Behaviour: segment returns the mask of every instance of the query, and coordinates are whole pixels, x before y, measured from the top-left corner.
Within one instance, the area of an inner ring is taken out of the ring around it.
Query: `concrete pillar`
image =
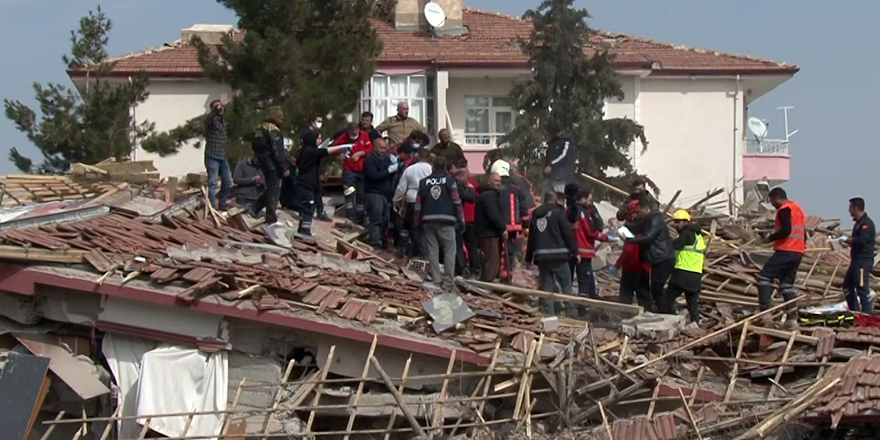
[[[451,131],[453,127],[450,126],[447,116],[447,105],[446,96],[449,85],[449,78],[448,71],[440,70],[436,72],[434,96],[434,106],[435,122],[434,127],[436,131],[434,134],[436,140],[437,133],[442,129],[445,128]]]

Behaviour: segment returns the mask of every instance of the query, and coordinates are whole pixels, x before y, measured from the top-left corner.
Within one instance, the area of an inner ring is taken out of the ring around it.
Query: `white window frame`
[[[410,107],[410,116],[429,129],[429,136],[432,129],[433,121],[434,90],[433,78],[425,74],[389,75],[377,73],[372,76],[362,89],[360,103],[360,112],[369,111],[375,115],[374,124],[378,126],[386,118],[396,114],[396,106],[399,102],[406,101]],[[405,96],[390,96],[392,79],[406,77]],[[425,90],[425,97],[410,96],[412,79],[424,78]],[[385,81],[385,90],[389,91],[389,96],[372,96],[376,81]],[[387,114],[381,115],[377,109],[380,104],[385,106]],[[421,108],[421,112],[413,113],[413,107]],[[413,103],[419,103],[415,107]]]
[[[496,113],[503,112],[511,113],[511,125],[515,126],[517,115],[518,114],[515,108],[511,106],[494,106],[494,99],[511,99],[511,96],[489,95],[467,95],[464,97],[465,103],[465,119],[468,110],[475,109],[481,109],[488,110],[489,124],[489,133],[467,133],[467,120],[464,125],[464,147],[472,149],[492,149],[498,147],[498,139],[510,133],[499,132],[496,126]],[[488,106],[472,106],[468,105],[468,99],[488,99]]]

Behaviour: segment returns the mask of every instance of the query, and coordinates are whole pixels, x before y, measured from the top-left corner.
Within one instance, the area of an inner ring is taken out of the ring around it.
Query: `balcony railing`
[[[475,148],[494,148],[500,146],[499,141],[507,133],[463,133],[464,141],[463,146]]]
[[[789,144],[787,140],[773,139],[765,139],[759,142],[758,140],[752,138],[746,140],[747,154],[787,155],[789,155]]]

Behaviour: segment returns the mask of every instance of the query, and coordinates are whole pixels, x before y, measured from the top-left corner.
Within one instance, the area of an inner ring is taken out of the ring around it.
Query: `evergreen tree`
[[[142,102],[147,98],[147,79],[145,75],[134,76],[130,82],[112,84],[105,79],[114,64],[106,61],[106,47],[112,23],[99,7],[80,19],[79,29],[71,32],[71,54],[61,57],[67,68],[81,67],[88,69],[89,83],[80,92],[59,84],[33,84],[40,114],[19,101],[4,99],[5,116],[42,152],[43,161],[36,166],[30,158],[23,156],[14,146],[9,153],[9,158],[21,171],[57,174],[67,172],[70,164],[76,162],[93,163],[112,157],[119,159],[129,155],[135,142],[144,139],[153,133],[153,125],[149,123],[135,125],[130,112],[132,106]]]
[[[586,10],[573,8],[574,0],[544,0],[537,9],[527,11],[523,18],[532,22],[534,27],[529,38],[520,41],[524,53],[529,56],[532,76],[515,84],[511,93],[519,112],[514,129],[504,140],[509,145],[500,153],[519,161],[524,172],[535,181],[542,181],[545,162],[545,150],[539,147],[546,144],[548,127],[556,127],[571,140],[576,149],[578,163],[577,174],[586,173],[626,188],[628,182],[636,176],[627,153],[633,142],[638,139],[646,146],[643,127],[629,119],[604,119],[603,108],[605,99],[620,99],[624,96],[613,65],[613,56],[590,41],[592,31],[585,20],[590,17]],[[621,175],[610,179],[605,173],[611,169],[619,170]]]
[[[374,72],[374,61],[381,51],[381,43],[370,22],[371,17],[387,14],[394,2],[375,0],[216,0],[236,12],[241,31],[225,38],[220,46],[209,46],[197,38],[190,42],[198,48],[200,64],[209,78],[229,85],[234,90],[232,100],[226,111],[230,161],[250,154],[251,131],[264,117],[270,105],[280,105],[284,111],[285,123],[283,128],[288,138],[299,139],[298,131],[307,125],[308,114],[333,115],[336,120],[327,122],[326,135],[342,125],[342,118],[354,110],[364,83]],[[201,117],[192,120],[182,127],[144,142],[144,149],[166,153],[175,153],[183,140],[203,136]]]

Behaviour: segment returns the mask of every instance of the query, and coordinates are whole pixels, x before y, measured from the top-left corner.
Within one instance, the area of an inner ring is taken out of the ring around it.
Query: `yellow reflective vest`
[[[707,246],[702,234],[697,233],[695,243],[689,246],[688,246],[677,252],[675,269],[702,274]]]

